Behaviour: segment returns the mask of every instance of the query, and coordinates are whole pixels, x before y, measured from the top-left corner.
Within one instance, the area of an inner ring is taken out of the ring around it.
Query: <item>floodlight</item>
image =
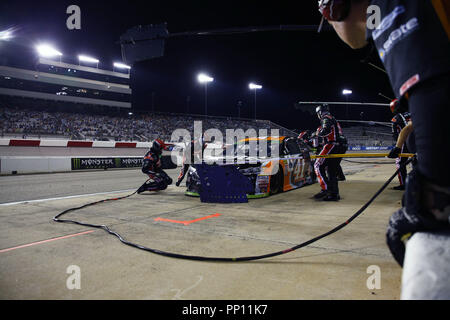
[[[94,63],[98,64],[99,62],[99,60],[94,58],[82,55],[79,55],[78,57],[79,61],[87,62],[90,63]]]
[[[200,83],[204,83],[213,82],[214,80],[214,78],[212,78],[205,74],[199,74],[198,76],[198,80]]]
[[[263,88],[261,87],[263,86],[252,83],[250,83],[249,86],[250,89],[253,90],[259,90]]]
[[[342,92],[343,95],[351,95],[352,94],[352,90],[344,89]]]
[[[44,44],[36,46],[36,48],[40,56],[49,58],[52,57],[59,56],[60,58],[63,54],[51,46],[46,44]]]
[[[127,70],[131,69],[131,66],[125,65],[126,64],[116,62],[116,63],[113,64],[115,68],[124,69],[129,69]]]

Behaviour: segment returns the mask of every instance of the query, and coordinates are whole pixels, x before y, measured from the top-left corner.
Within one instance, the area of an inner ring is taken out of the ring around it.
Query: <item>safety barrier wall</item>
[[[46,140],[23,139],[0,139],[0,146],[16,146],[39,147],[72,147],[113,148],[150,148],[152,142],[128,142],[106,141],[88,141],[66,140]]]
[[[151,146],[151,142],[127,142],[105,141],[84,141],[48,139],[37,140],[31,139],[10,139],[2,138],[0,141],[0,156],[15,156],[19,157],[26,156],[58,157],[67,156],[86,156],[90,157],[101,156],[110,156],[114,157],[123,156],[139,156],[143,157],[147,151]],[[170,152],[164,150],[163,155],[170,155]]]
[[[142,164],[142,157],[125,156],[115,157],[2,157],[0,159],[0,174],[4,175],[17,174],[42,173],[68,172],[73,171],[88,170],[97,169],[95,170],[110,169],[141,168]],[[174,163],[171,156],[162,156],[162,164],[164,169],[172,169],[177,167],[177,165],[181,165],[181,159],[179,156]]]
[[[65,157],[0,157],[0,173],[3,174],[26,173],[43,173],[60,172],[71,171],[71,158]]]

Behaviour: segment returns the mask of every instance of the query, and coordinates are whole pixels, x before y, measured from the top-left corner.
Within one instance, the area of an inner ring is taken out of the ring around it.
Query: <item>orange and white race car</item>
[[[236,167],[240,173],[249,179],[253,188],[251,192],[246,195],[248,199],[266,197],[281,192],[299,188],[305,185],[313,184],[316,180],[310,156],[310,148],[301,140],[294,137],[284,137],[269,137],[249,138],[243,139],[234,145],[224,148],[223,154],[219,157],[207,159],[206,163],[211,163],[215,165],[232,165]],[[187,190],[185,194],[191,196],[199,196],[201,189],[201,183],[200,178],[195,167],[191,165],[187,174],[187,178],[186,182]],[[262,148],[267,152],[262,152]]]

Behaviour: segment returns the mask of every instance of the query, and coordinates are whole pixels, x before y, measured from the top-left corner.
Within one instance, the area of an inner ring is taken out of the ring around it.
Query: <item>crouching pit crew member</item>
[[[145,156],[143,161],[142,172],[148,176],[150,179],[139,188],[137,193],[139,194],[145,191],[156,191],[165,190],[167,186],[172,184],[172,180],[162,168],[161,158],[162,156],[162,152],[166,146],[164,142],[160,139],[153,140],[152,146]]]

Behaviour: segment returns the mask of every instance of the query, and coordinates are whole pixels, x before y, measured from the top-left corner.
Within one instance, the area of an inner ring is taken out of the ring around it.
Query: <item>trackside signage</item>
[[[98,169],[113,168],[125,168],[142,167],[142,157],[134,157],[122,158],[112,157],[110,158],[71,158],[71,169],[74,170]]]

